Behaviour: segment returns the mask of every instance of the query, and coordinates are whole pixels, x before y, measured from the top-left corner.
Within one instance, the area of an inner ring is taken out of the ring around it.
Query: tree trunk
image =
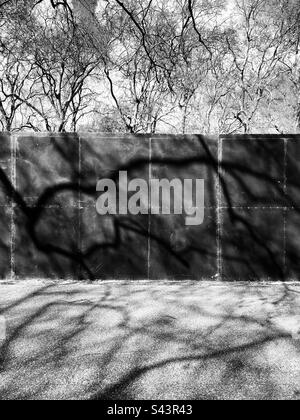
[[[187,128],[187,124],[188,114],[187,115],[188,109],[188,103],[186,103],[183,108],[182,126],[182,134],[185,135],[186,133]]]
[[[299,92],[298,99],[296,114],[296,126],[297,132],[300,132],[300,94]]]

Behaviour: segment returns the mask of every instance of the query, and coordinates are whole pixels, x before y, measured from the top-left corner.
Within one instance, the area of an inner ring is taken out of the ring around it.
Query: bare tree
[[[181,115],[181,125],[177,131],[186,132],[188,116],[190,111],[189,107],[200,85],[205,81],[211,58],[213,49],[210,45],[216,40],[216,26],[212,19],[217,15],[221,8],[221,3],[216,1],[209,3],[181,0],[163,2],[158,0],[141,0],[134,2],[128,1],[108,1],[101,16],[105,18],[109,32],[115,35],[115,41],[109,59],[105,64],[105,73],[108,83],[111,96],[115,105],[119,112],[127,130],[133,132],[150,132],[157,129],[158,123],[170,124],[170,116],[179,108]]]
[[[26,128],[35,130],[33,114],[26,109],[25,103],[32,100],[34,96],[32,92],[33,85],[29,86],[30,75],[33,70],[33,66],[19,59],[17,61],[14,55],[9,50],[6,55],[2,55],[0,66],[0,123],[2,131],[10,131],[21,130]]]
[[[215,79],[216,87],[213,101],[218,107],[219,127],[221,131],[230,133],[242,131],[248,134],[255,125],[255,119],[261,110],[272,97],[274,84],[286,70],[282,64],[287,54],[284,41],[283,27],[276,27],[269,12],[269,4],[264,0],[235,0],[236,21],[238,22],[234,31],[229,31],[226,36],[227,54],[224,50],[224,59],[214,68],[212,75]]]
[[[163,13],[161,9],[155,10],[151,7],[153,2],[141,0],[137,3],[129,2],[109,2],[103,13],[109,32],[115,35],[112,44],[113,48],[105,62],[105,68],[104,73],[106,78],[113,103],[118,111],[124,124],[124,128],[130,132],[155,132],[158,124],[169,111],[168,107],[170,90],[168,84],[172,65],[168,61],[168,53],[164,54],[164,60],[161,59],[166,37],[164,31],[168,32],[167,22],[163,18]],[[158,36],[155,40],[152,31]]]
[[[289,79],[292,83],[295,100],[295,109],[294,113],[295,117],[297,131],[300,131],[300,0],[289,0],[284,2],[280,1],[276,9],[272,9],[276,12],[274,18],[277,25],[282,28],[283,40],[286,49],[289,53],[283,58],[282,63],[285,65],[288,72]]]
[[[25,95],[21,92],[16,92],[13,97],[33,112],[36,118],[35,127],[52,131],[76,130],[79,121],[85,114],[89,112],[90,98],[92,94],[92,89],[88,84],[93,73],[99,64],[99,59],[91,45],[87,36],[75,25],[71,22],[65,9],[55,7],[52,12],[47,9],[39,12],[38,19],[27,28],[27,32],[31,34],[30,40],[26,46],[26,57],[32,69],[28,79],[31,80],[30,95]]]
[[[131,132],[175,131],[183,134],[191,131],[232,133],[239,132],[249,133],[262,128],[266,131],[291,131],[291,124],[300,130],[300,92],[299,35],[300,7],[299,0],[234,0],[234,7],[229,11],[225,8],[232,3],[222,0],[110,0],[103,2],[80,0],[1,0],[0,5],[0,49],[1,61],[0,104],[1,126],[3,130],[28,129],[54,131],[77,130],[81,123],[86,127],[90,119],[89,114],[98,119],[105,115],[108,129],[115,127]],[[118,119],[115,125],[110,122],[111,115]]]

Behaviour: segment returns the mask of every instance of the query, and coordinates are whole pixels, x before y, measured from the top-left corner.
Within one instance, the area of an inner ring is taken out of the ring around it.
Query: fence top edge
[[[214,140],[239,140],[243,139],[247,140],[252,139],[258,140],[271,139],[300,139],[300,133],[296,134],[295,133],[291,134],[220,134],[222,135],[212,134],[208,135],[202,134],[174,134],[168,133],[146,134],[136,133],[138,134],[124,133],[114,133],[92,132],[94,133],[86,132],[67,132],[63,133],[47,132],[25,132],[21,133],[7,132],[0,132],[0,136],[3,137],[8,136],[18,138],[26,138],[30,137],[37,138],[57,138],[72,137],[83,138],[85,137],[89,138],[112,139],[110,140],[119,139],[129,139],[133,138],[144,139],[165,139],[169,138],[180,139],[191,139],[198,138]]]
[[[300,140],[300,133],[298,134],[245,134],[225,135],[220,135],[219,138],[223,140],[227,140],[244,139],[246,140],[251,139],[259,140],[270,139],[284,139],[299,138]]]
[[[29,137],[38,138],[54,138],[75,137],[82,138],[86,137],[88,138],[92,138],[123,139],[137,138],[144,139],[156,139],[175,138],[179,139],[184,138],[191,138],[189,139],[197,138],[214,139],[218,139],[217,135],[188,134],[146,134],[114,133],[110,133],[96,132],[92,133],[86,132],[68,132],[62,133],[40,132],[33,132],[35,133],[27,132],[20,133],[6,132],[0,132],[0,136],[9,136],[19,138],[25,138]]]

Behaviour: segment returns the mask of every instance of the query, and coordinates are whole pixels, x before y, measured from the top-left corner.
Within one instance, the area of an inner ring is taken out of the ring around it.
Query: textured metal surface
[[[87,134],[24,135],[20,136],[0,134],[0,277],[16,279],[33,278],[77,279],[186,280],[218,279],[223,280],[298,280],[299,269],[300,187],[299,164],[300,136],[225,136],[217,137],[156,135],[150,136]],[[138,215],[99,216],[95,210],[97,181],[102,178],[117,179],[120,170],[127,171],[129,179],[141,178],[147,181],[151,178],[205,179],[205,219],[202,225],[194,227],[186,226],[184,215]]]

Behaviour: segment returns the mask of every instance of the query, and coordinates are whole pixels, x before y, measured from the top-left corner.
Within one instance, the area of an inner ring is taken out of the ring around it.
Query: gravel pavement
[[[0,322],[6,326],[6,340],[0,339],[0,399],[232,399],[300,399],[300,287],[296,284],[233,284],[183,282],[179,283],[155,282],[107,282],[95,284],[67,282],[26,281],[11,283],[0,282]]]

